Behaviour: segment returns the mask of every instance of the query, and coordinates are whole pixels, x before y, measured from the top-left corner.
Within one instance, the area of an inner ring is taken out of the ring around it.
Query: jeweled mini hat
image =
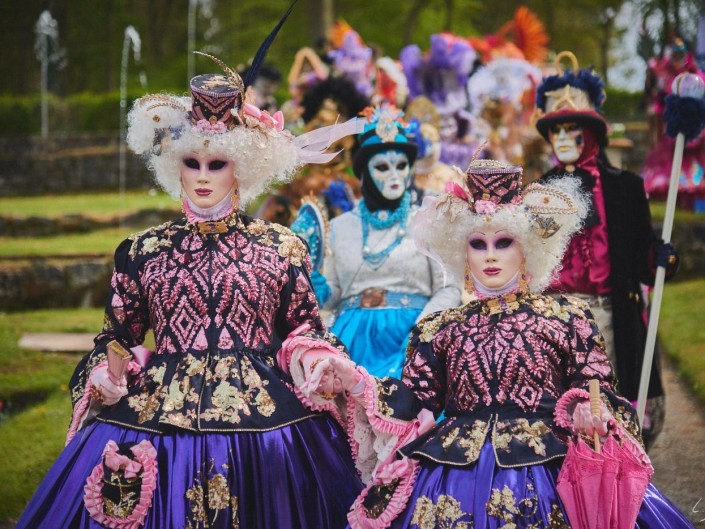
[[[476,205],[480,201],[492,202],[496,206],[511,204],[517,204],[521,201],[522,167],[495,160],[481,159],[475,159],[470,163],[466,172],[468,190],[470,191],[473,201]]]
[[[384,104],[377,107],[368,107],[360,114],[365,117],[364,128],[358,137],[359,146],[353,158],[353,171],[359,179],[366,169],[367,163],[373,155],[386,150],[399,150],[405,153],[409,160],[409,164],[413,166],[418,150],[417,145],[409,139],[410,130],[407,125],[401,120],[403,113],[394,106]]]
[[[457,280],[463,280],[466,262],[465,242],[473,231],[484,231],[489,227],[506,230],[517,238],[522,246],[526,260],[526,269],[529,275],[529,287],[532,292],[540,292],[553,278],[571,235],[580,227],[586,210],[585,201],[581,194],[579,181],[573,177],[556,180],[547,185],[534,183],[522,189],[521,184],[522,168],[496,160],[477,159],[472,161],[466,172],[465,186],[449,181],[444,192],[437,196],[426,196],[412,223],[415,243],[419,251],[440,263]]]
[[[583,127],[588,127],[593,130],[598,141],[602,146],[606,145],[608,126],[606,121],[600,112],[601,106],[605,102],[604,81],[591,70],[587,68],[579,69],[575,55],[565,50],[556,56],[555,63],[559,74],[545,77],[537,89],[536,104],[537,112],[540,116],[536,123],[536,127],[540,134],[547,140],[550,129],[553,125],[573,122]],[[572,67],[564,71],[560,61],[564,58],[571,59]]]
[[[190,82],[192,100],[191,109],[189,115],[192,124],[196,125],[204,120],[212,126],[221,121],[229,130],[238,124],[237,112],[242,106],[244,94],[244,84],[241,79],[221,74],[204,74],[194,77]]]

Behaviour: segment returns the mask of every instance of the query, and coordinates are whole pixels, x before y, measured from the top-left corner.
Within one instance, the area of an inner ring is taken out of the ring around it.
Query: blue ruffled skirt
[[[30,501],[17,526],[34,529],[103,528],[88,513],[84,505],[84,486],[94,467],[100,463],[103,450],[109,440],[119,443],[150,441],[156,450],[157,474],[156,486],[144,525],[146,529],[188,528],[193,529],[231,529],[236,526],[243,529],[345,527],[347,511],[362,487],[356,472],[345,434],[335,420],[322,415],[267,432],[211,433],[176,432],[170,435],[161,435],[133,430],[97,421],[79,432],[61,454]]]
[[[390,376],[400,378],[405,356],[408,337],[421,311],[420,309],[394,308],[369,309],[365,308],[351,308],[341,312],[331,330],[343,343],[347,347],[352,359],[356,364],[361,365],[371,374],[377,377]]]
[[[557,493],[556,482],[560,470],[561,460],[545,464],[514,468],[501,468],[496,463],[491,443],[487,442],[483,447],[477,464],[469,468],[443,465],[423,460],[407,507],[390,526],[395,529],[422,529],[440,527],[475,529],[497,529],[511,527],[518,529],[570,529],[570,525]],[[693,524],[664,496],[652,485],[648,486],[638,517],[636,529],[667,529],[694,528]]]

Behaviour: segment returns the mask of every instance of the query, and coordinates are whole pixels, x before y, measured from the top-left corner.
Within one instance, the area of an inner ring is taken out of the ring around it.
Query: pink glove
[[[592,415],[589,401],[583,401],[576,404],[572,415],[573,421],[574,432],[592,437],[595,431],[602,437],[606,436],[610,427],[615,424],[615,420],[605,406],[601,402],[600,416]]]
[[[338,394],[344,391],[350,391],[361,380],[362,375],[357,372],[357,367],[355,363],[345,358],[332,356],[317,362],[314,366],[312,363],[313,370],[310,380],[311,386],[316,388],[316,392],[320,394]]]
[[[93,397],[104,405],[108,406],[116,404],[120,399],[128,393],[126,376],[118,381],[114,381],[108,371],[107,363],[100,363],[91,373],[89,379],[93,385]]]

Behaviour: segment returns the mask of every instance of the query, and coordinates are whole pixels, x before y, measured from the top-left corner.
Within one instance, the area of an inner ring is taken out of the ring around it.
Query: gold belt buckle
[[[200,233],[204,235],[224,233],[227,232],[227,226],[225,222],[221,221],[203,221],[197,223]]]
[[[382,307],[386,306],[386,291],[382,289],[367,289],[361,293],[360,307],[365,308],[373,308]]]

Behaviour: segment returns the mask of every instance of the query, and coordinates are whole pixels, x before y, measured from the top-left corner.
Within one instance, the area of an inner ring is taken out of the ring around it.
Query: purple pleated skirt
[[[405,510],[397,517],[391,527],[395,529],[422,529],[442,527],[458,529],[497,529],[509,527],[520,529],[570,529],[570,525],[555,488],[561,462],[514,468],[500,468],[496,463],[491,443],[486,443],[483,447],[477,465],[470,468],[456,467],[422,461],[422,465],[414,485],[414,489]],[[648,486],[637,521],[636,529],[667,529],[694,528],[691,522],[664,496],[652,485]]]
[[[344,432],[334,420],[326,416],[318,416],[270,431],[251,433],[196,433],[180,431],[171,435],[158,435],[97,422],[82,430],[63,451],[39,487],[16,527],[37,529],[102,528],[90,515],[84,505],[84,486],[90,474],[101,461],[104,448],[111,439],[117,444],[149,440],[156,451],[157,477],[151,504],[144,521],[144,527],[150,529],[168,529],[175,528],[204,529],[334,528],[346,526],[346,513],[362,488]]]

